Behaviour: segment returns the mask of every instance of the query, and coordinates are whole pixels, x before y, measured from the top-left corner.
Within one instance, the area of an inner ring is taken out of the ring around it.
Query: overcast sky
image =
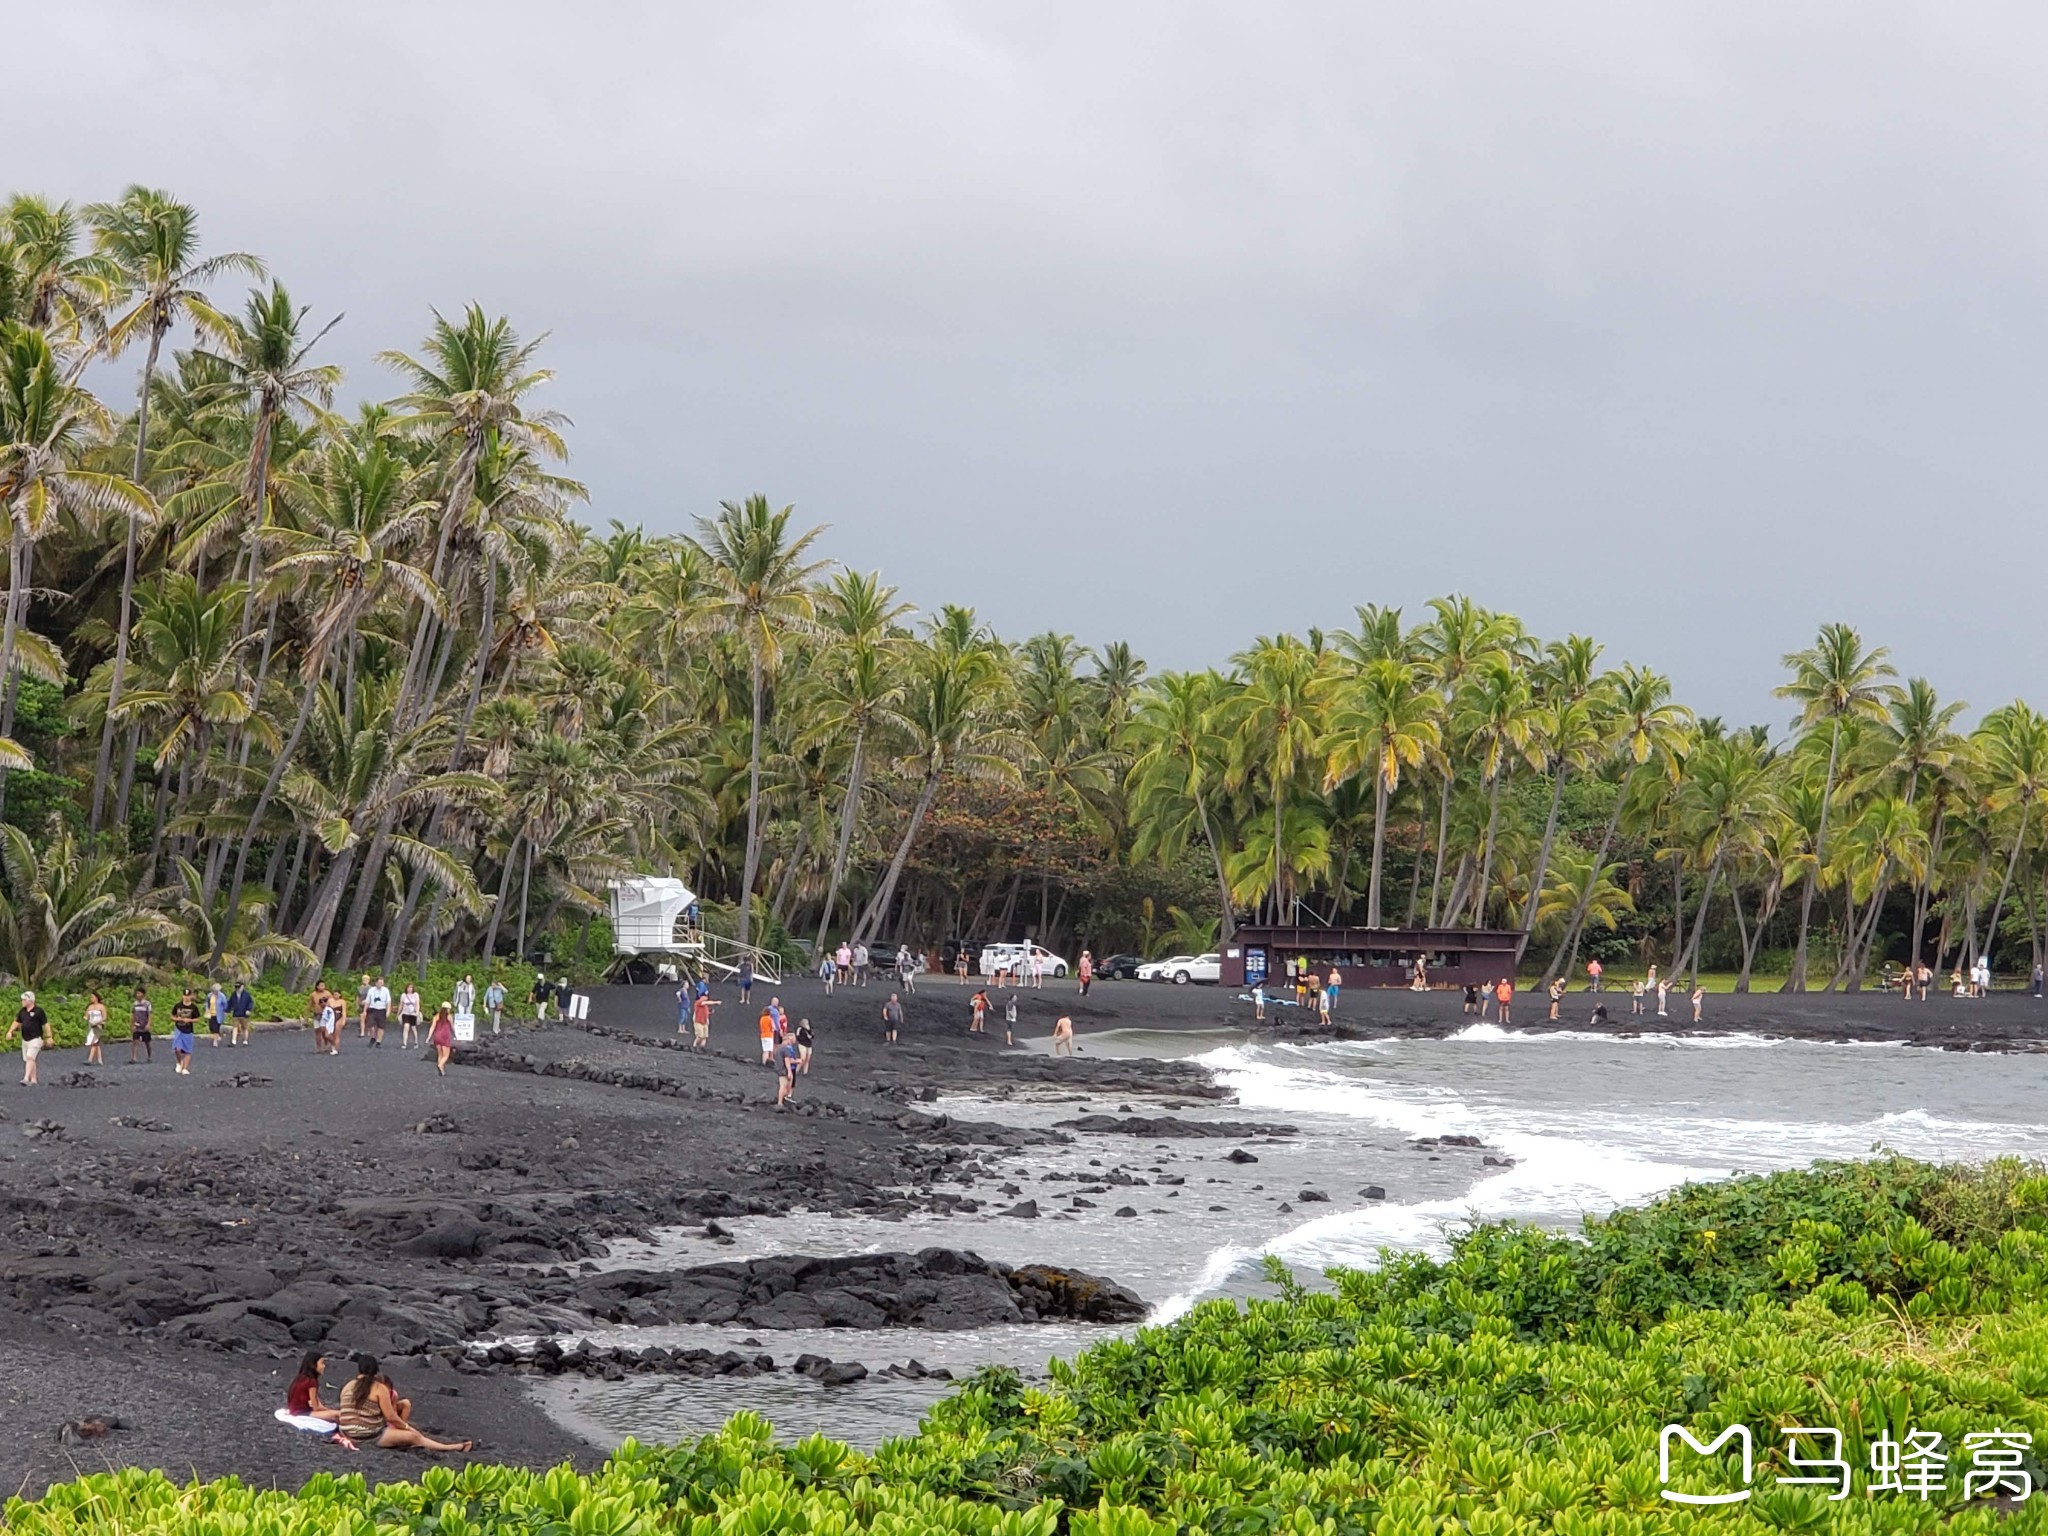
[[[1778,658],[1829,619],[1853,620],[1901,666],[1981,709],[2026,692],[2044,705],[2041,537],[2048,204],[2048,11],[2016,5],[1266,4],[545,4],[532,0],[306,0],[297,4],[70,0],[16,11],[1,182],[80,200],[161,184],[200,206],[209,245],[256,250],[318,316],[347,312],[330,345],[357,396],[391,390],[375,351],[415,345],[431,309],[479,301],[546,342],[591,515],[669,531],[756,489],[829,527],[826,553],[885,573],[920,607],[966,601],[1011,636],[1056,627],[1091,643],[1127,638],[1157,667],[1218,663],[1259,633],[1347,624],[1357,603],[1421,604],[1453,589],[1667,671],[1699,709],[1783,725]]]

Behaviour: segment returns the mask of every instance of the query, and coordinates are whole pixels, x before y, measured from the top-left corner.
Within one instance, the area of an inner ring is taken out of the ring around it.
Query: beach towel
[[[298,1430],[330,1437],[336,1433],[338,1426],[333,1422],[308,1416],[293,1415],[287,1408],[279,1408],[274,1411],[274,1418],[281,1423]]]

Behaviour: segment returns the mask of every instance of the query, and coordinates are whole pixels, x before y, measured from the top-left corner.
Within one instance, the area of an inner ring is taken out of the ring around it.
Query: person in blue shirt
[[[227,1001],[227,1008],[230,1019],[229,1042],[231,1046],[247,1046],[250,1042],[250,1017],[253,1012],[254,1003],[252,994],[246,982],[239,982]]]

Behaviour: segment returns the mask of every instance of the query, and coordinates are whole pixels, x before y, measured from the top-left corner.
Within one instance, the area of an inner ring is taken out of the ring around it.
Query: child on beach
[[[1645,981],[1639,977],[1632,985],[1631,996],[1631,1016],[1638,1016],[1642,1015],[1645,990]]]
[[[1053,1055],[1073,1056],[1073,1025],[1070,1017],[1063,1015],[1056,1022],[1053,1033]]]
[[[1691,1014],[1692,1022],[1696,1024],[1701,1022],[1704,993],[1703,987],[1696,982],[1690,994]]]

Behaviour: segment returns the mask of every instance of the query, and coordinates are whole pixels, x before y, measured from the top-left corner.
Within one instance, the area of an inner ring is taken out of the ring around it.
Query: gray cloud
[[[1093,642],[1126,636],[1160,666],[1214,662],[1259,632],[1345,622],[1356,602],[1407,603],[1455,588],[1668,670],[1701,708],[1778,722],[1777,657],[1828,618],[1852,618],[1910,669],[1985,707],[2038,686],[2044,197],[2040,12],[2013,6],[1501,6],[543,5],[520,1],[301,6],[72,0],[11,26],[52,69],[17,71],[7,181],[85,199],[143,179],[200,204],[212,242],[260,250],[307,303],[349,314],[333,345],[363,394],[390,387],[370,358],[471,297],[543,331],[596,515],[679,529],[719,499],[759,489],[832,526],[830,552],[887,571],[916,602],[971,601],[1009,633],[1058,626]]]

